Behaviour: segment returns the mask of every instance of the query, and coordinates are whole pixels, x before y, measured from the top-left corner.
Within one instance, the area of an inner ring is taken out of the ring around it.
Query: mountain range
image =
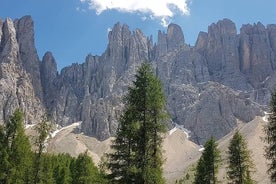
[[[270,97],[276,83],[276,25],[269,25],[265,26],[261,23],[243,25],[238,32],[234,23],[228,19],[224,19],[210,25],[207,32],[200,32],[194,46],[185,43],[185,39],[181,27],[175,24],[170,24],[165,32],[159,31],[157,41],[153,41],[152,37],[145,36],[141,30],[137,29],[131,31],[127,25],[116,23],[108,35],[109,42],[105,51],[101,56],[88,55],[82,64],[73,64],[58,71],[55,59],[51,52],[46,52],[41,61],[35,48],[34,31],[34,22],[30,16],[25,16],[21,18],[13,20],[9,18],[0,21],[0,100],[0,122],[4,121],[17,108],[21,108],[24,113],[26,124],[34,124],[40,121],[43,114],[47,113],[53,123],[65,126],[82,120],[81,131],[100,140],[104,140],[114,135],[118,124],[118,120],[124,107],[123,98],[132,82],[136,71],[142,62],[150,62],[154,72],[162,82],[167,101],[166,106],[171,118],[171,124],[178,124],[190,131],[191,139],[198,144],[202,144],[211,136],[220,139],[238,126],[238,121],[249,122],[257,116],[264,116],[264,112],[269,110]]]

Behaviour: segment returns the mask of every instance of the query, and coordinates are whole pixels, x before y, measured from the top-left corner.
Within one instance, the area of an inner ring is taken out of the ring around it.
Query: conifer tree
[[[194,184],[213,184],[218,183],[216,175],[217,175],[218,169],[220,162],[220,153],[217,147],[217,143],[216,143],[214,138],[213,137],[205,143],[204,148],[205,148],[199,161],[197,165]]]
[[[40,158],[38,174],[37,179],[39,180],[35,181],[39,183],[37,184],[54,184],[57,182],[55,182],[53,174],[54,174],[53,165],[53,160],[51,155],[46,153],[42,153]]]
[[[267,125],[265,126],[264,127],[265,134],[265,138],[264,140],[267,144],[265,148],[265,155],[268,161],[269,160],[270,161],[269,166],[268,173],[270,174],[270,178],[272,182],[276,182],[276,87],[273,93],[272,93],[270,105],[270,111]]]
[[[7,176],[9,168],[9,162],[8,152],[8,147],[6,141],[5,129],[4,125],[0,125],[0,161],[1,165],[0,170],[0,183],[7,183]]]
[[[9,118],[0,129],[0,136],[1,140],[0,157],[1,164],[0,175],[0,179],[2,183],[26,183],[30,182],[31,178],[31,168],[32,158],[31,147],[28,138],[25,134],[23,123],[23,116],[21,110],[17,109],[12,116],[9,117]]]
[[[36,148],[34,164],[34,183],[36,184],[40,182],[39,174],[41,167],[42,158],[42,154],[45,148],[45,142],[50,133],[51,128],[51,124],[48,123],[47,120],[46,116],[43,116],[41,122],[37,124],[37,125],[35,129],[38,135],[38,136],[35,140],[35,144]]]
[[[112,173],[112,178],[120,183],[156,183],[160,184],[164,183],[164,179],[162,175],[162,169],[163,159],[161,145],[163,139],[162,135],[165,131],[165,126],[164,122],[168,116],[165,112],[165,97],[163,92],[161,83],[152,72],[149,64],[143,63],[139,69],[135,78],[137,79],[133,82],[133,86],[129,87],[128,95],[126,97],[125,111],[120,120],[117,135],[112,147],[115,151],[110,157],[109,167]]]
[[[132,111],[128,109],[121,118],[116,137],[111,146],[112,149],[116,151],[108,155],[109,160],[108,167],[111,171],[109,177],[112,183],[123,183],[121,184],[131,183],[135,181],[137,176],[138,168],[135,164],[138,160],[135,160],[137,156],[137,142],[134,141],[137,139],[137,131],[139,125],[138,122],[132,121],[134,115]]]
[[[196,168],[195,179],[194,184],[202,184],[206,182],[206,176],[207,172],[206,174],[205,162],[203,156],[201,156],[197,164]]]
[[[230,183],[235,184],[250,184],[254,183],[254,180],[253,180],[251,175],[253,171],[253,163],[250,156],[250,153],[247,148],[247,144],[241,134],[237,131],[234,135],[230,142],[230,144],[228,148],[228,170],[227,175],[230,182]]]
[[[68,184],[72,183],[72,175],[70,169],[71,161],[72,163],[73,159],[69,154],[57,154],[59,155],[54,155],[52,156],[53,168],[53,175],[56,184]]]
[[[72,167],[73,179],[73,183],[82,184],[102,184],[101,182],[99,173],[97,168],[94,164],[92,158],[89,156],[87,151],[84,153],[80,154],[77,158],[74,163],[74,166]]]

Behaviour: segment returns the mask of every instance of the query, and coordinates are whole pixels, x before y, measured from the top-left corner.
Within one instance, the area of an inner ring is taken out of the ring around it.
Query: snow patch
[[[202,152],[206,149],[203,147],[199,149],[199,152]]]
[[[272,114],[270,113],[269,113],[265,111],[264,112],[265,116],[262,117],[262,118],[264,122],[268,122],[269,114]]]
[[[169,131],[169,135],[173,134],[177,129],[175,126],[174,128]]]
[[[53,138],[61,131],[72,127],[80,127],[82,122],[80,121],[81,122],[77,122],[70,125],[57,130],[56,130],[50,134],[50,137]]]
[[[268,76],[268,78],[267,76],[265,80],[261,82],[263,84],[269,80],[270,78],[270,76]]]
[[[27,129],[35,126],[37,124],[26,124],[24,128]]]
[[[54,132],[50,133],[50,136],[48,135],[45,140],[44,143],[45,147],[43,151],[43,152],[47,152],[48,142],[48,141],[50,138],[54,138],[57,134],[63,130],[73,127],[77,127],[80,128],[82,121],[81,121],[74,123],[65,127],[63,127],[60,129],[55,130]],[[57,124],[56,129],[58,126]]]
[[[191,131],[183,127],[185,126],[181,125],[175,124],[175,127],[169,131],[169,135],[173,134],[177,129],[178,129],[182,130],[185,134],[188,139],[190,136]]]

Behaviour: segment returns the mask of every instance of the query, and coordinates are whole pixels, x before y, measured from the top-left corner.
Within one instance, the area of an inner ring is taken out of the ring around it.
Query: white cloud
[[[108,34],[111,30],[112,32],[112,28],[109,27],[107,30]]]
[[[167,27],[171,21],[168,17],[162,17],[161,20],[161,24],[163,27]]]
[[[137,12],[144,14],[145,14],[151,18],[152,17],[160,20],[160,23],[164,26],[168,24],[168,20],[174,16],[175,16],[176,12],[185,15],[189,15],[189,11],[188,4],[191,0],[79,0],[83,3],[88,3],[90,9],[96,10],[96,12],[98,15],[105,11],[109,9],[115,9],[122,12],[136,13]],[[145,15],[142,15],[142,19],[144,19]]]

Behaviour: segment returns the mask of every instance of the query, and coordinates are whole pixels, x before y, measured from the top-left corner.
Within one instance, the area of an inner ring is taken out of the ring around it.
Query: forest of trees
[[[165,97],[163,92],[161,83],[152,72],[149,64],[144,63],[139,69],[132,87],[129,88],[129,94],[125,97],[126,105],[125,110],[120,120],[116,137],[112,145],[114,151],[107,155],[107,159],[103,165],[107,165],[108,170],[106,175],[106,169],[99,171],[88,154],[88,152],[81,154],[76,158],[72,157],[68,154],[60,154],[56,155],[45,152],[45,142],[51,128],[45,117],[43,117],[41,122],[36,127],[37,136],[34,142],[35,149],[33,152],[28,138],[25,134],[23,124],[23,115],[20,110],[16,110],[12,116],[0,127],[0,183],[3,184],[30,184],[90,184],[119,183],[160,184],[165,183],[162,167],[164,160],[161,146],[164,133],[166,130],[165,121],[168,117],[165,110]]]
[[[0,161],[1,165],[0,170],[0,183],[3,184],[78,184],[102,184],[106,183],[104,176],[101,175],[87,152],[80,154],[76,159],[68,154],[60,154],[56,155],[44,152],[45,141],[50,129],[45,119],[41,123],[37,125],[38,136],[35,142],[36,146],[36,150],[32,151],[30,142],[24,131],[23,120],[23,113],[19,110],[15,110],[14,114],[2,125],[0,125]]]
[[[94,163],[87,151],[81,154],[77,157],[73,157],[68,154],[52,154],[46,152],[45,143],[51,129],[51,125],[44,116],[40,123],[35,126],[37,135],[32,146],[30,142],[29,138],[25,133],[23,122],[23,113],[18,109],[2,124],[0,124],[0,184],[163,184],[166,182],[163,174],[163,164],[165,160],[163,156],[162,143],[166,129],[166,121],[169,119],[165,109],[165,97],[161,83],[153,73],[149,64],[143,63],[139,69],[132,86],[130,86],[127,94],[124,99],[125,103],[125,108],[120,118],[117,133],[111,147],[113,152],[106,154],[99,169]],[[236,184],[251,184],[256,183],[252,177],[255,170],[250,151],[247,147],[247,143],[240,132],[236,131],[231,139],[226,152],[227,156],[226,177],[227,183]],[[194,175],[193,180],[189,183],[200,184],[213,184],[220,183],[217,175],[222,163],[221,154],[215,139],[212,136],[205,144],[200,158],[194,170]],[[272,183],[276,183],[276,89],[272,96],[268,123],[264,126],[265,136],[264,141],[267,143],[265,149],[265,155],[269,162],[269,168],[268,172]],[[184,178],[174,183],[186,183]],[[186,175],[186,179],[190,180],[190,175]]]

